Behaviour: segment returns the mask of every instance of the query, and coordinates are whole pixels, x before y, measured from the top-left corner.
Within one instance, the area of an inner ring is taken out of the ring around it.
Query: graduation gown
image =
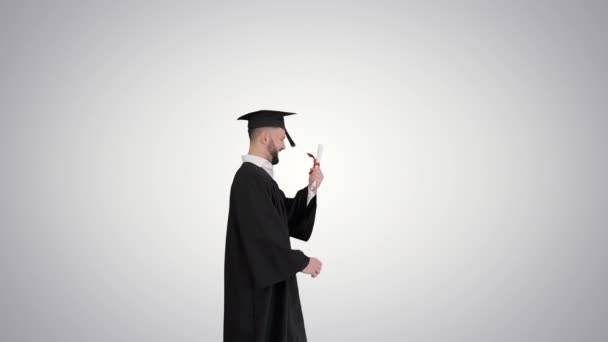
[[[287,198],[270,175],[253,163],[244,162],[235,174],[230,193],[230,203],[227,228],[225,252],[224,283],[224,313],[223,342],[306,342],[306,336],[296,276],[301,271],[308,265],[309,259],[302,251],[291,249],[290,236],[305,241],[310,238],[314,224],[317,200],[315,195],[307,206],[308,191],[306,187],[298,191],[294,198]]]

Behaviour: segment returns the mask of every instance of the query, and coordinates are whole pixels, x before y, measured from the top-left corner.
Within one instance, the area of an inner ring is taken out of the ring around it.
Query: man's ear
[[[269,129],[265,128],[264,128],[261,133],[260,138],[261,138],[260,142],[261,141],[263,145],[267,145],[270,140],[270,133]]]

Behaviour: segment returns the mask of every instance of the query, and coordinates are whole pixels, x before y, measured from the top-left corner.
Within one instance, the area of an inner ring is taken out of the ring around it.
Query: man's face
[[[270,130],[270,141],[268,146],[269,152],[272,157],[271,164],[275,165],[279,163],[278,151],[279,152],[285,149],[285,145],[284,143],[285,137],[285,133],[284,129],[280,128]]]

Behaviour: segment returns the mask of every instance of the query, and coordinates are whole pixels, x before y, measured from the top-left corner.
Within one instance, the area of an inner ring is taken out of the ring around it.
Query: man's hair
[[[253,141],[263,132],[264,128],[265,127],[257,127],[259,128],[248,129],[248,134],[251,142],[252,141]]]

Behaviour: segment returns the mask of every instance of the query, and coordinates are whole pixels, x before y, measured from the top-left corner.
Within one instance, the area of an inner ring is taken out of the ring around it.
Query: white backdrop
[[[285,123],[297,146],[283,151],[275,171],[277,181],[289,196],[305,185],[311,161],[304,152],[315,152],[318,143],[324,143],[324,182],[320,189],[315,230],[309,243],[294,240],[292,245],[325,262],[319,278],[298,275],[309,341],[604,341],[608,338],[607,205],[607,6],[601,2],[422,2],[329,2],[210,4],[100,2],[13,2],[0,4],[0,113],[1,192],[0,199],[0,341],[221,341],[223,305],[223,258],[230,183],[248,148],[246,124],[235,118],[260,108],[295,112]]]

